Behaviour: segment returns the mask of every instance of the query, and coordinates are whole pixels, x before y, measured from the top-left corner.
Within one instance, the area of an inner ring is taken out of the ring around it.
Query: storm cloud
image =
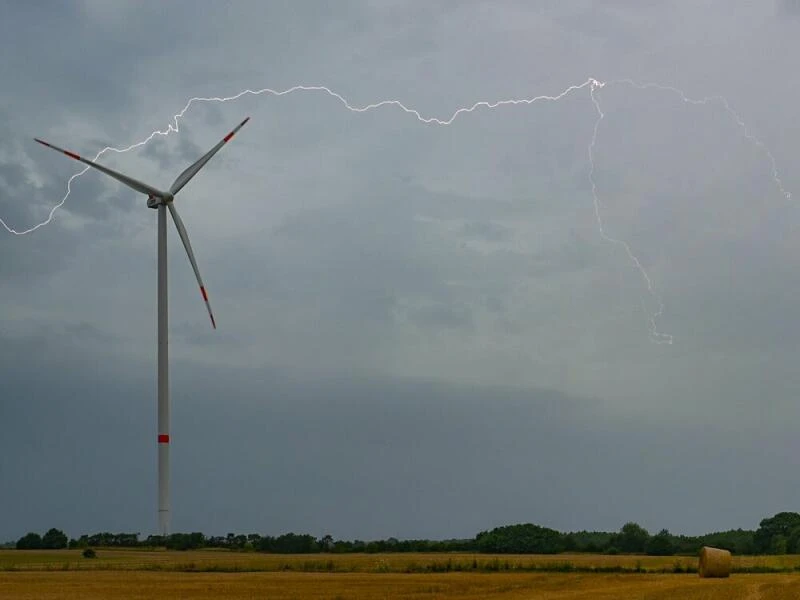
[[[587,85],[561,98],[462,113],[448,126],[425,124],[393,104],[353,113],[323,90],[242,96],[237,101],[192,103],[173,132],[127,152],[106,152],[100,162],[163,188],[245,116],[252,119],[177,198],[220,328],[211,330],[188,262],[173,230],[169,242],[173,418],[173,528],[211,533],[304,531],[350,538],[469,536],[494,525],[528,521],[563,529],[617,529],[628,520],[685,534],[756,525],[762,517],[794,508],[800,489],[782,474],[796,463],[797,334],[794,300],[800,291],[797,200],[780,194],[768,150],[786,191],[800,188],[791,160],[797,153],[798,21],[793,2],[472,2],[240,2],[230,4],[86,2],[69,5],[0,7],[0,76],[6,84],[0,104],[0,218],[18,233],[44,221],[82,166],[32,142],[35,135],[90,157],[107,146],[126,148],[169,126],[193,96],[227,96],[249,89],[326,85],[357,107],[392,98],[442,121],[474,102],[556,95],[593,77],[608,84],[593,93],[602,114],[593,151],[597,214],[590,179],[589,147],[599,115]],[[155,211],[146,210],[145,198],[94,171],[73,180],[70,195],[49,224],[23,236],[0,230],[0,540],[59,526],[71,535],[102,530],[155,531]],[[657,329],[675,336],[672,346],[653,343],[649,319],[658,312]],[[625,241],[649,277],[652,289],[622,246],[603,239],[597,217],[606,235]],[[677,87],[698,104],[670,90],[621,83],[624,79]]]

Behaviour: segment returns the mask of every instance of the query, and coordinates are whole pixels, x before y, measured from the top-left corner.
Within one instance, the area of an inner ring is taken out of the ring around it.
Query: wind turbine
[[[158,439],[158,513],[159,531],[162,536],[169,534],[170,500],[169,480],[170,408],[169,401],[168,332],[167,223],[165,211],[169,210],[194,272],[214,330],[216,325],[205,288],[192,249],[186,229],[173,203],[175,196],[229,140],[250,120],[248,116],[215,146],[178,176],[166,192],[132,178],[34,137],[37,142],[97,169],[136,191],[147,195],[147,207],[158,210],[157,249],[158,273],[157,325],[158,335],[157,349]]]

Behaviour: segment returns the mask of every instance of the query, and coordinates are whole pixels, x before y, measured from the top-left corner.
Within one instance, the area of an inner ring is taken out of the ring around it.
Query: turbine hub
[[[165,205],[170,202],[174,201],[174,195],[166,191],[161,197],[152,196],[148,196],[147,203],[147,207],[150,208],[157,209],[161,204]]]

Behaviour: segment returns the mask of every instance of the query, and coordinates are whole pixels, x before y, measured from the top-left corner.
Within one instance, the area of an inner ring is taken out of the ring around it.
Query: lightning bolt
[[[665,309],[663,299],[656,291],[651,278],[627,242],[609,236],[605,231],[600,211],[600,203],[594,176],[595,167],[594,152],[600,125],[605,116],[595,93],[607,85],[626,85],[638,90],[654,89],[675,94],[684,103],[703,106],[714,103],[719,103],[738,126],[745,138],[763,150],[770,163],[772,176],[775,186],[786,199],[791,199],[791,193],[785,189],[779,174],[775,157],[762,141],[750,132],[742,119],[731,107],[727,99],[721,96],[711,96],[700,99],[691,99],[680,89],[655,83],[638,83],[630,79],[618,79],[607,83],[591,80],[590,97],[598,116],[593,129],[593,133],[588,149],[590,168],[589,174],[594,210],[599,232],[603,239],[613,244],[621,246],[645,282],[647,292],[659,308],[648,317],[651,341],[660,344],[672,344],[674,340],[673,336],[659,331],[657,324]],[[643,305],[643,312],[647,312]]]
[[[655,290],[651,278],[627,242],[610,236],[605,231],[600,211],[600,205],[594,173],[595,169],[594,154],[599,128],[605,115],[595,94],[596,90],[601,89],[605,84],[595,81],[590,87],[590,97],[598,115],[594,125],[592,137],[588,149],[590,166],[589,177],[591,187],[594,210],[599,232],[602,238],[611,243],[622,247],[631,261],[637,269],[645,282],[648,294],[655,300],[658,306],[657,311],[648,317],[651,341],[662,344],[673,344],[673,335],[659,332],[657,323],[664,310],[663,300]],[[646,309],[643,305],[643,310],[646,314]]]
[[[540,95],[535,97],[492,101],[478,101],[471,105],[459,108],[448,118],[426,117],[417,110],[406,106],[401,101],[393,99],[383,100],[361,106],[354,106],[345,97],[325,86],[313,85],[298,85],[279,91],[269,88],[253,90],[246,89],[234,95],[225,97],[192,97],[180,112],[175,114],[165,130],[155,130],[143,140],[123,148],[105,147],[94,156],[94,162],[108,152],[125,153],[145,145],[157,136],[166,136],[173,132],[178,133],[180,120],[194,103],[223,103],[236,100],[246,95],[259,96],[265,94],[275,97],[285,96],[297,92],[321,92],[337,100],[348,110],[355,113],[362,113],[390,106],[397,108],[424,124],[449,127],[459,116],[484,108],[491,110],[505,106],[529,105],[542,101],[554,102],[582,89],[588,89],[589,97],[597,115],[587,150],[590,165],[589,176],[595,217],[600,235],[605,241],[622,247],[628,257],[640,274],[646,286],[647,292],[657,305],[657,310],[648,316],[650,339],[657,344],[673,344],[673,336],[659,331],[658,322],[664,311],[664,302],[656,291],[652,279],[627,242],[610,236],[606,233],[600,209],[600,201],[595,178],[595,150],[599,129],[605,115],[596,92],[608,85],[625,85],[638,90],[654,89],[675,94],[685,103],[695,105],[720,104],[742,131],[743,136],[762,150],[770,162],[772,177],[777,188],[785,198],[790,199],[792,194],[786,190],[780,178],[775,157],[761,140],[751,133],[742,119],[731,107],[727,99],[721,96],[712,96],[699,99],[690,98],[678,88],[654,83],[638,83],[630,79],[619,79],[608,82],[602,82],[594,78],[588,78],[584,83],[569,86],[557,95]],[[19,231],[11,227],[0,217],[0,223],[8,233],[25,236],[50,223],[55,213],[66,201],[70,195],[72,182],[91,168],[87,166],[67,179],[65,196],[50,210],[46,219],[30,228]]]

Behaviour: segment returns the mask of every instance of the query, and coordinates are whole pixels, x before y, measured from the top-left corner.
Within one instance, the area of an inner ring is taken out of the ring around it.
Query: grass
[[[576,554],[544,555],[487,555],[467,553],[326,554],[306,555],[290,555],[232,552],[222,550],[180,551],[148,550],[124,550],[99,548],[95,559],[85,559],[78,550],[34,551],[0,550],[0,571],[35,571],[92,570],[190,572],[232,572],[371,573],[439,573],[462,572],[492,573],[496,572],[551,573],[630,573],[681,574],[697,572],[698,559],[694,557],[657,557],[622,555]],[[779,556],[733,556],[732,573],[787,573],[800,572],[800,555]]]
[[[645,598],[655,600],[663,598],[780,600],[800,597],[800,555],[760,557],[734,557],[733,576],[723,580],[704,580],[696,576],[697,558],[583,554],[553,555],[484,555],[468,553],[438,554],[419,553],[399,554],[276,555],[208,550],[184,552],[157,550],[116,550],[99,548],[95,559],[82,558],[80,550],[46,551],[0,550],[0,589],[2,598],[149,598],[157,587],[161,595],[200,598],[312,598],[316,599],[391,598],[427,599],[472,598],[504,599],[533,598],[570,600]]]

